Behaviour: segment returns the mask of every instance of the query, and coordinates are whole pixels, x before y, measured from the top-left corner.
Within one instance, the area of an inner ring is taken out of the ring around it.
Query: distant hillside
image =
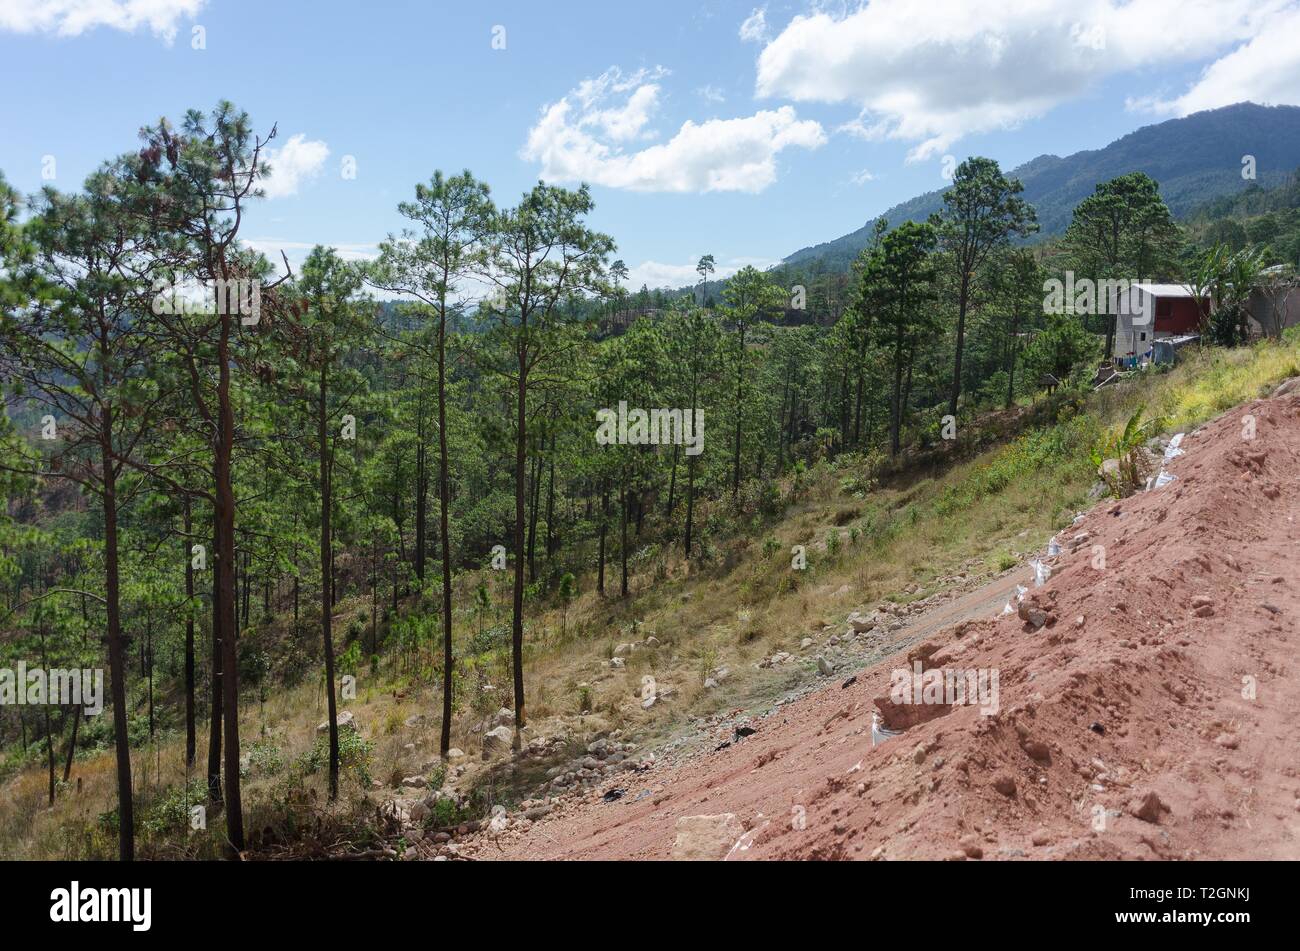
[[[1143,171],[1158,182],[1163,196],[1176,216],[1189,214],[1210,200],[1245,190],[1253,184],[1267,188],[1285,183],[1300,164],[1300,107],[1241,103],[1141,128],[1098,150],[1081,151],[1065,158],[1043,155],[1007,173],[1025,184],[1024,197],[1036,207],[1043,236],[1059,235],[1067,228],[1074,207],[1101,182],[1132,171]],[[868,241],[872,217],[859,229],[838,239],[794,252],[784,260],[786,264],[807,263],[821,257],[827,270],[846,268]],[[922,220],[941,208],[943,189],[916,197],[883,212],[892,226],[908,219]],[[1255,156],[1257,179],[1254,183],[1242,179],[1242,157]]]

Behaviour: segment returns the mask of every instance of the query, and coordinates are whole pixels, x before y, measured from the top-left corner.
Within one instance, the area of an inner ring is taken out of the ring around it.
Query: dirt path
[[[1300,858],[1299,616],[1300,612],[1300,395],[1247,404],[1208,425],[1184,442],[1187,454],[1170,462],[1173,484],[1123,501],[1103,503],[1061,536],[1066,547],[1049,582],[1026,598],[1024,616],[996,617],[1023,577],[1014,574],[931,610],[890,635],[897,652],[860,672],[846,687],[836,681],[753,722],[756,733],[674,765],[623,775],[589,798],[562,800],[540,821],[517,820],[501,835],[476,835],[457,847],[478,858],[580,859],[749,858]],[[889,696],[892,672],[914,659],[928,669],[998,672],[997,710],[993,716],[970,704],[897,705]],[[873,746],[872,713],[879,708],[891,723],[914,723],[900,736]],[[1243,440],[1248,414],[1254,417],[1254,439]],[[606,803],[599,794],[625,788],[620,798]]]

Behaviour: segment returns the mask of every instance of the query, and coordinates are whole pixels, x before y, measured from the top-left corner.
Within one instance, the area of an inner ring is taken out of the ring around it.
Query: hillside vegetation
[[[382,842],[386,826],[375,810],[405,778],[420,774],[425,785],[450,792],[430,826],[482,816],[498,801],[512,804],[536,789],[545,766],[579,750],[592,733],[614,731],[646,750],[697,716],[759,704],[817,676],[814,664],[798,650],[803,635],[841,622],[849,610],[884,600],[904,605],[1004,571],[1035,553],[1088,502],[1097,479],[1087,455],[1092,446],[1137,410],[1166,418],[1169,432],[1188,429],[1300,372],[1300,339],[1290,333],[1284,342],[1198,353],[1172,372],[1148,374],[1093,395],[1074,408],[1068,399],[1053,405],[1059,420],[1018,433],[1009,419],[1003,441],[965,461],[892,471],[859,455],[822,461],[781,484],[779,512],[743,521],[721,517],[708,557],[692,563],[651,543],[635,551],[630,582],[634,597],[612,602],[595,595],[590,573],[577,578],[577,596],[566,606],[541,597],[528,610],[526,662],[529,681],[540,685],[526,737],[551,741],[551,757],[512,769],[508,755],[481,761],[482,726],[509,691],[509,648],[499,635],[499,572],[458,577],[457,604],[472,603],[472,592],[485,585],[488,605],[458,612],[456,650],[468,694],[452,728],[455,746],[467,754],[444,766],[437,759],[433,645],[421,636],[386,651],[362,678],[356,698],[342,704],[361,729],[344,733],[342,798],[330,806],[318,724],[324,715],[323,690],[310,657],[298,657],[283,683],[265,682],[245,697],[243,708],[245,806],[255,849]],[[114,853],[114,760],[108,749],[78,755],[69,785],[48,808],[39,748],[11,760],[0,803],[0,853],[11,858],[107,858]],[[189,807],[206,799],[203,778],[184,769],[184,738],[173,721],[133,750],[143,856],[216,857],[224,846],[220,822],[189,831]],[[275,654],[291,637],[292,617],[277,616],[246,630],[250,650]],[[335,621],[357,648],[364,636],[365,596],[339,603]],[[389,623],[400,630],[435,620],[418,599],[403,601]],[[674,688],[663,701],[643,709],[641,677]],[[641,641],[620,671],[609,666],[619,644]],[[769,670],[755,665],[781,650],[796,660]],[[808,569],[791,569],[791,547],[807,546]],[[703,685],[723,667],[730,672],[716,688]]]

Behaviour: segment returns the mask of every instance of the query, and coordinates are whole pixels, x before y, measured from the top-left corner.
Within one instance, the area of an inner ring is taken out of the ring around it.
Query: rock
[[[599,756],[607,751],[609,746],[608,739],[601,737],[589,744],[586,748],[588,753]]]
[[[623,643],[616,646],[614,652],[614,657],[622,657],[632,652],[632,645],[628,643]]]
[[[1039,828],[1032,833],[1031,837],[1031,841],[1034,846],[1045,846],[1051,842],[1051,837],[1047,830],[1043,828]]]
[[[411,806],[408,814],[411,821],[417,823],[422,822],[429,812],[428,807],[425,806],[423,801],[419,801]]]
[[[650,635],[644,641],[645,646],[651,648],[657,648],[661,643],[657,637]]]
[[[524,812],[524,816],[531,821],[535,821],[546,816],[551,812],[553,807],[547,803],[530,808]]]
[[[713,815],[700,815],[683,817],[678,820],[675,827],[676,835],[671,854],[672,859],[678,861],[716,861],[725,858],[733,846],[744,833],[743,826],[732,812]]]
[[[447,757],[448,761],[455,760],[464,758],[466,754],[461,749],[452,747],[448,750]]]
[[[425,788],[428,784],[426,777],[422,775],[417,775],[405,777],[401,780],[400,786],[404,788],[411,788],[420,789]]]
[[[418,726],[424,723],[426,718],[424,714],[416,714],[409,717],[404,721],[406,727],[410,728]]]
[[[706,689],[713,689],[718,686],[718,682],[714,677],[709,677],[704,679],[703,686]]]
[[[491,721],[491,727],[508,726],[513,726],[515,721],[514,712],[503,707],[498,709]]]
[[[1041,762],[1049,762],[1051,757],[1049,748],[1045,743],[1036,740],[1026,739],[1021,744],[1025,753],[1035,760]]]
[[[1042,610],[1032,598],[1028,598],[1019,602],[1017,609],[1018,616],[1036,629],[1040,628],[1046,624],[1048,617],[1046,611]]]
[[[1003,795],[1009,797],[1014,797],[1016,793],[1016,784],[1014,779],[1009,773],[1003,772],[995,776],[992,783],[994,789]]]
[[[642,699],[641,704],[642,708],[648,710],[652,708],[656,703],[658,698],[657,695],[651,695]]]
[[[511,747],[515,733],[510,726],[501,725],[496,727],[484,734],[483,739],[483,757],[486,758],[492,755],[508,751]]]
[[[1280,384],[1272,393],[1272,399],[1290,394],[1300,389],[1300,377],[1292,377]]]
[[[800,647],[802,649],[806,649],[814,643],[812,637],[806,637],[801,640]]]
[[[609,665],[612,669],[621,669],[625,667],[625,662],[624,658],[615,656],[617,657],[610,658]]]
[[[1158,822],[1161,812],[1169,809],[1154,791],[1148,790],[1132,801],[1129,806],[1130,814],[1143,821],[1151,823]]]
[[[341,732],[346,729],[358,730],[354,715],[351,711],[345,711],[337,715],[336,721],[338,730]],[[329,722],[326,720],[318,725],[317,730],[318,733],[327,733],[329,728]]]
[[[831,676],[834,672],[834,667],[823,655],[818,655],[816,659],[819,672],[824,676]]]
[[[959,844],[963,853],[969,858],[976,859],[981,859],[983,856],[983,850],[979,840],[974,834],[968,834],[959,839]]]
[[[1226,749],[1237,749],[1239,745],[1239,739],[1235,734],[1229,733],[1223,733],[1218,736],[1215,741],[1217,745]]]

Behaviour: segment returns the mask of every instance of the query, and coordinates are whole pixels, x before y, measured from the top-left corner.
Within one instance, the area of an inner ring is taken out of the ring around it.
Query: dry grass
[[[742,705],[789,688],[793,673],[755,669],[754,662],[779,650],[797,651],[802,636],[842,620],[849,610],[887,598],[902,602],[927,596],[959,572],[991,575],[1038,549],[1083,506],[1095,478],[1087,459],[1087,441],[1128,416],[1139,403],[1170,419],[1174,429],[1190,428],[1300,371],[1300,350],[1294,337],[1284,344],[1194,355],[1176,370],[1097,394],[1084,416],[1019,438],[942,474],[853,494],[869,475],[860,461],[815,468],[779,521],[717,541],[710,565],[688,564],[676,548],[636,561],[629,600],[596,595],[593,575],[579,578],[579,594],[567,608],[538,608],[529,616],[526,654],[530,734],[617,728],[652,739],[680,730],[689,718]],[[0,858],[103,858],[115,855],[115,836],[99,817],[115,803],[114,760],[107,752],[79,758],[73,771],[80,788],[63,789],[53,810],[46,807],[45,773],[31,769],[7,781],[0,803]],[[315,681],[269,692],[265,704],[246,701],[241,711],[244,750],[260,742],[285,764],[277,773],[251,763],[243,787],[250,831],[269,827],[285,835],[325,808],[324,771],[289,781],[291,766],[308,755],[325,714],[322,687]],[[376,671],[358,671],[359,696],[342,707],[353,711],[372,747],[370,775],[387,786],[436,762],[440,699],[428,656],[386,659]],[[452,742],[473,757],[479,748],[474,725],[509,697],[508,654],[503,648],[465,658],[480,619],[467,609],[457,617],[460,684]],[[139,815],[145,815],[185,782],[183,738],[171,736],[132,755]],[[143,834],[140,854],[155,857],[220,855],[221,821],[214,817],[206,834]],[[646,676],[675,691],[671,700],[646,711],[638,703]],[[621,670],[607,664],[617,645],[654,634],[660,646],[631,652]],[[349,775],[338,814],[356,810],[373,793]],[[469,573],[457,580],[457,604],[469,605],[480,578]],[[718,689],[704,691],[703,678],[722,665],[732,673]],[[807,546],[808,570],[791,570],[791,547]],[[489,575],[494,605],[505,604],[504,578]],[[407,728],[404,721],[416,712],[427,715],[423,724]],[[607,575],[609,591],[617,591],[617,565]],[[343,607],[344,617],[366,605],[360,601]]]

